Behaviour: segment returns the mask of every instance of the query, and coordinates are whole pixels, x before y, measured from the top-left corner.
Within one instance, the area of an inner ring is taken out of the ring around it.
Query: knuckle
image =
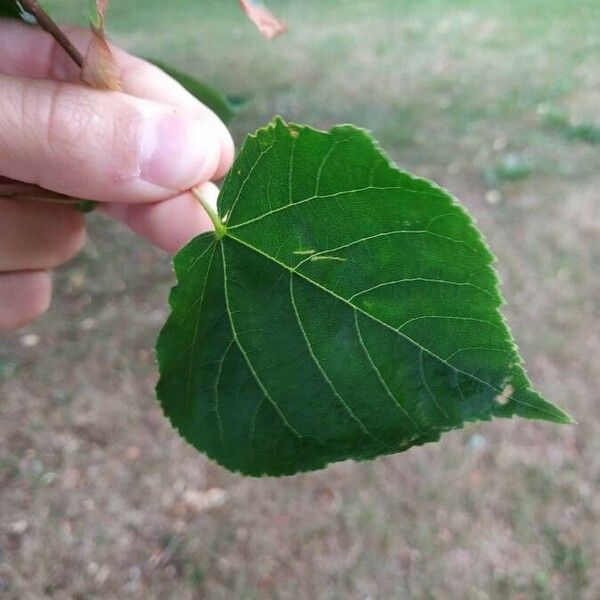
[[[49,102],[41,98],[41,106],[37,107],[38,114],[44,115],[45,122],[46,140],[51,150],[69,155],[73,149],[86,142],[87,135],[96,117],[93,109],[82,94],[78,93],[72,86],[59,83],[51,90]]]

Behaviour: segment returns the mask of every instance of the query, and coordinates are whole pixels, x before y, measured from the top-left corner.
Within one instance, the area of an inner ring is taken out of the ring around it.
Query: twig
[[[54,37],[57,42],[81,69],[84,64],[84,57],[68,38],[60,28],[40,5],[37,0],[18,0],[25,11],[35,17],[37,22],[41,28]]]
[[[41,201],[71,204],[80,202],[82,200],[63,194],[50,191],[33,184],[24,183],[0,177],[0,198],[5,199],[26,200]]]

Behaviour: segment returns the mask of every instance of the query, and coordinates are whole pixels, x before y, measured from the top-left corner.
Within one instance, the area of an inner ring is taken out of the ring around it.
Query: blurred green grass
[[[163,60],[209,81],[228,94],[250,101],[234,129],[238,139],[279,113],[288,119],[324,127],[340,122],[352,122],[372,130],[391,152],[412,164],[447,161],[449,134],[462,137],[474,130],[490,139],[502,125],[518,135],[515,144],[535,135],[548,139],[544,132],[524,130],[517,125],[531,117],[538,105],[566,97],[576,89],[587,66],[591,70],[600,51],[597,28],[600,17],[600,4],[597,0],[541,2],[537,0],[502,1],[434,0],[374,0],[367,2],[336,0],[330,2],[278,0],[269,5],[291,25],[290,33],[269,44],[259,37],[234,0],[184,0],[168,3],[133,0],[111,3],[110,28],[115,39],[134,52]],[[85,4],[74,0],[50,0],[47,4],[59,17],[85,22]]]

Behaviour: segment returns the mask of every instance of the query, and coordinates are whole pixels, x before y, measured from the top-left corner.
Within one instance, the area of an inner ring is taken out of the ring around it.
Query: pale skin
[[[186,190],[199,185],[203,198],[216,198],[217,188],[210,182],[223,176],[231,166],[235,150],[230,134],[217,116],[156,67],[115,48],[115,54],[121,70],[122,93],[93,90],[79,83],[79,69],[47,33],[18,23],[0,20],[0,176],[34,184],[61,194],[98,201],[103,212],[120,221],[157,246],[172,253],[196,235],[214,227],[194,195]],[[50,306],[52,291],[51,271],[69,260],[84,246],[86,235],[85,218],[71,206],[0,198],[0,330],[15,330],[39,318]],[[79,50],[85,52],[90,35],[83,30],[65,29]]]

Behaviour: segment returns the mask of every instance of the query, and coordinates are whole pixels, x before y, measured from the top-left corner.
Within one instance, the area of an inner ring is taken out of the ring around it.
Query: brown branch
[[[48,190],[33,184],[29,184],[13,180],[0,176],[0,199],[29,200],[63,203],[77,203],[81,201],[80,199]]]
[[[37,22],[41,28],[54,37],[56,41],[81,69],[84,64],[84,60],[83,56],[79,51],[72,43],[60,28],[40,5],[37,0],[18,0],[25,11],[35,17]]]

